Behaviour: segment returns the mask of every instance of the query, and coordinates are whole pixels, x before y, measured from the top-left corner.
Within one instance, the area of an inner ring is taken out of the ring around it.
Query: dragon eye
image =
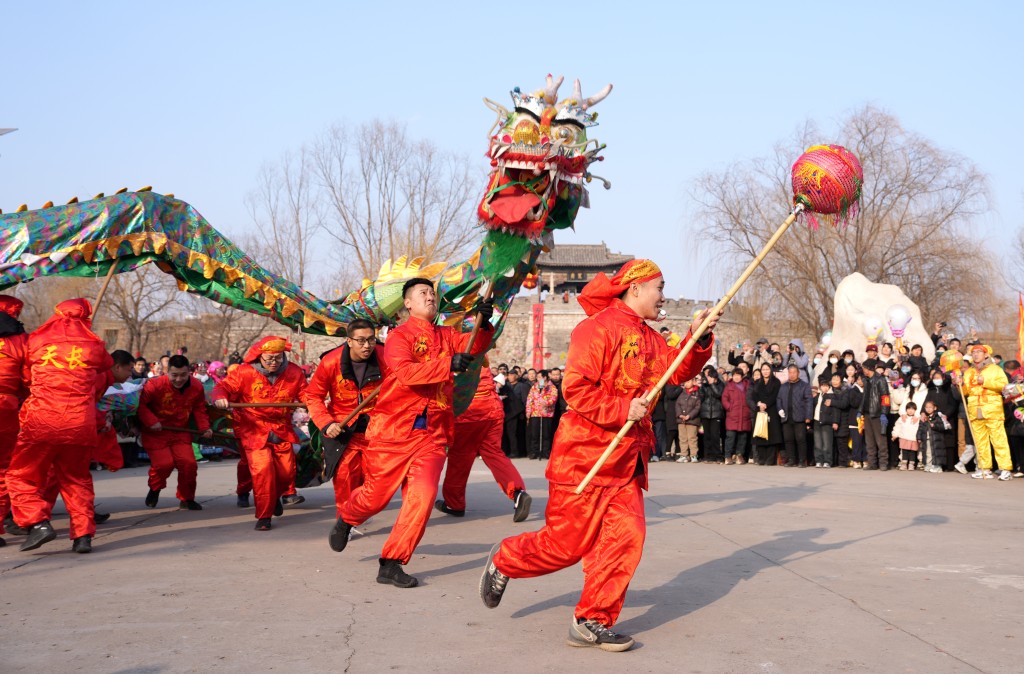
[[[575,143],[577,136],[577,131],[570,125],[559,125],[554,131],[553,135],[555,139],[564,143]]]

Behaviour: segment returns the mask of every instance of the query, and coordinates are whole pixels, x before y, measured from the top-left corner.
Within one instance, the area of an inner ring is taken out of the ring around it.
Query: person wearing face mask
[[[844,369],[851,365],[855,366],[858,374],[860,370],[859,365],[856,360],[854,351],[851,349],[847,349],[842,353],[841,360],[841,365]]]
[[[882,344],[880,355],[877,356],[878,361],[884,366],[886,370],[895,369],[897,361],[893,354],[893,347],[891,343],[886,342]]]
[[[952,470],[957,458],[957,435],[955,426],[960,406],[959,395],[952,388],[950,377],[939,368],[935,367],[931,371],[927,388],[926,403],[931,402],[949,423],[954,425],[949,429],[940,430],[945,449],[944,455],[945,461],[942,467],[947,471]]]
[[[827,355],[825,368],[822,372],[822,376],[828,377],[830,381],[833,375],[839,374],[841,378],[846,378],[842,375],[844,374],[843,369],[846,365],[841,365],[841,361],[840,352],[837,350],[830,350]]]

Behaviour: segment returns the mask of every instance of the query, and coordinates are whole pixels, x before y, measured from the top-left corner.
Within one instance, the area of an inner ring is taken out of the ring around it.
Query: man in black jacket
[[[783,433],[787,461],[785,465],[789,467],[805,467],[807,458],[807,433],[811,424],[813,411],[811,390],[808,382],[800,378],[801,368],[794,364],[787,367],[788,381],[781,385],[777,401],[777,412],[782,421]]]
[[[504,429],[507,447],[507,456],[514,458],[524,456],[525,445],[520,439],[520,426],[524,425],[525,402],[515,390],[519,375],[513,370],[508,373],[507,382],[499,389],[499,396],[502,400],[505,417],[504,424]]]
[[[890,393],[886,377],[875,369],[876,362],[872,359],[868,359],[863,363],[864,393],[860,408],[864,423],[864,433],[867,452],[867,470],[880,470],[885,471],[889,469],[888,445],[882,425],[882,417],[890,405]]]

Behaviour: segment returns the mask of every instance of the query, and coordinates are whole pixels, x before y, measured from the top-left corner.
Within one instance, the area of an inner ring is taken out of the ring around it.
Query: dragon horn
[[[584,110],[591,107],[601,101],[609,95],[613,88],[612,84],[608,84],[596,94],[587,98],[583,105]]]
[[[579,79],[574,80],[574,85],[572,99],[578,102],[582,100],[581,84]]]
[[[546,86],[544,92],[544,99],[547,104],[552,105],[557,102],[557,92],[564,80],[564,76],[559,76],[556,82],[549,73],[546,78]]]

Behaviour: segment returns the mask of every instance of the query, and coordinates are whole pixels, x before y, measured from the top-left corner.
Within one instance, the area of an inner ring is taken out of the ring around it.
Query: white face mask
[[[910,384],[913,387],[917,387],[921,384],[920,380],[916,379],[911,379]]]
[[[935,378],[933,379],[933,383],[936,387],[940,387],[943,385],[944,381],[943,379]]]
[[[837,358],[834,357],[829,359],[829,363],[834,365],[838,363],[838,358]]]
[[[813,363],[816,365],[820,362],[821,358],[817,356],[813,359]]]
[[[848,363],[852,363],[853,359],[850,357],[848,357],[844,359],[845,363],[850,364]]]

